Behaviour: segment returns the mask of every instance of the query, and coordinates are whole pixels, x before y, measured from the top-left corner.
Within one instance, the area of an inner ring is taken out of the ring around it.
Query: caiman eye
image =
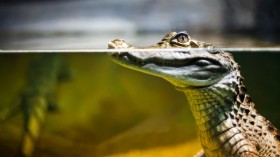
[[[185,32],[180,32],[176,34],[172,39],[172,40],[176,40],[177,42],[184,43],[188,42],[190,40],[190,36]]]

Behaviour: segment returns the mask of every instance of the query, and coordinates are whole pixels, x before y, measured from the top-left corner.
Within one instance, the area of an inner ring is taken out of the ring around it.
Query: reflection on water
[[[57,99],[58,109],[54,112],[49,112],[46,117],[42,132],[36,147],[35,156],[79,156],[83,153],[83,156],[152,156],[156,155],[167,156],[174,153],[189,156],[194,154],[200,149],[200,145],[196,137],[195,126],[184,95],[175,89],[168,83],[162,79],[147,75],[123,68],[113,63],[107,55],[99,54],[63,54],[64,59],[68,63],[72,78],[69,82],[61,84],[57,92]],[[279,75],[280,67],[280,54],[245,54],[239,53],[234,56],[242,67],[242,73],[245,78],[245,84],[259,112],[272,121],[279,128],[279,107],[277,103],[280,91]],[[28,66],[39,54],[1,54],[0,59],[0,107],[1,111],[18,102],[19,97],[25,87],[26,77]],[[0,124],[0,154],[7,156],[13,156],[19,146],[23,129],[23,123],[22,112]]]

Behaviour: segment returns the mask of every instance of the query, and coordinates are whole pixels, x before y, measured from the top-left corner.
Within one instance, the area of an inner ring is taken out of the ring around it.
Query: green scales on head
[[[117,51],[110,54],[115,62],[128,68],[163,78],[173,84],[178,90],[182,91],[186,94],[190,107],[195,118],[203,151],[199,152],[196,156],[219,157],[237,156],[246,157],[250,156],[255,157],[280,157],[280,135],[278,130],[267,120],[258,114],[250,97],[246,92],[246,88],[243,84],[243,79],[240,73],[239,65],[235,62],[231,54],[226,52],[220,51],[192,50],[186,51],[182,49],[182,51],[128,51],[137,48],[126,43],[120,39],[116,39],[108,43],[110,49],[127,49],[127,52],[121,53]],[[145,49],[184,48],[209,48],[214,47],[210,44],[194,40],[185,32],[170,32],[158,43]]]

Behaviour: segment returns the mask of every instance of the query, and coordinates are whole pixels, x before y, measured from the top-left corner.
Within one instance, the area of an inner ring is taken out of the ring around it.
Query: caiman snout
[[[111,49],[116,49],[127,48],[128,47],[128,43],[127,45],[123,39],[116,39],[114,40],[109,42],[108,44],[108,48]]]

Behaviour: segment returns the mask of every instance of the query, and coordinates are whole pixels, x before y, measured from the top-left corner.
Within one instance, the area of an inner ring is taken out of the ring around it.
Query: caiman
[[[41,54],[32,61],[27,70],[25,87],[24,88],[20,95],[19,103],[13,104],[8,108],[7,108],[2,120],[6,120],[11,117],[19,111],[23,112],[23,133],[21,143],[18,151],[16,156],[25,157],[29,157],[33,156],[33,153],[36,146],[37,141],[40,136],[40,132],[44,123],[46,114],[47,111],[51,111],[57,109],[56,102],[56,89],[60,81],[65,81],[69,79],[70,75],[69,70],[60,54]]]
[[[127,52],[114,52],[110,54],[114,61],[119,64],[131,69],[160,77],[168,81],[176,87],[179,91],[183,91],[187,98],[190,108],[195,119],[199,137],[203,149],[194,156],[199,157],[205,156],[208,157],[280,157],[280,134],[276,127],[269,121],[258,113],[255,108],[251,98],[248,94],[243,82],[243,78],[240,73],[240,66],[235,62],[233,57],[230,53],[222,51],[214,51],[212,44],[191,39],[185,30],[184,32],[173,32],[169,33],[159,42],[146,49],[155,49],[176,48],[176,51],[154,51],[150,52],[144,51],[131,51],[129,50],[138,48],[126,43],[123,39],[116,39],[108,43],[109,49],[127,49]],[[185,49],[181,51],[177,48],[205,48],[186,51]]]

